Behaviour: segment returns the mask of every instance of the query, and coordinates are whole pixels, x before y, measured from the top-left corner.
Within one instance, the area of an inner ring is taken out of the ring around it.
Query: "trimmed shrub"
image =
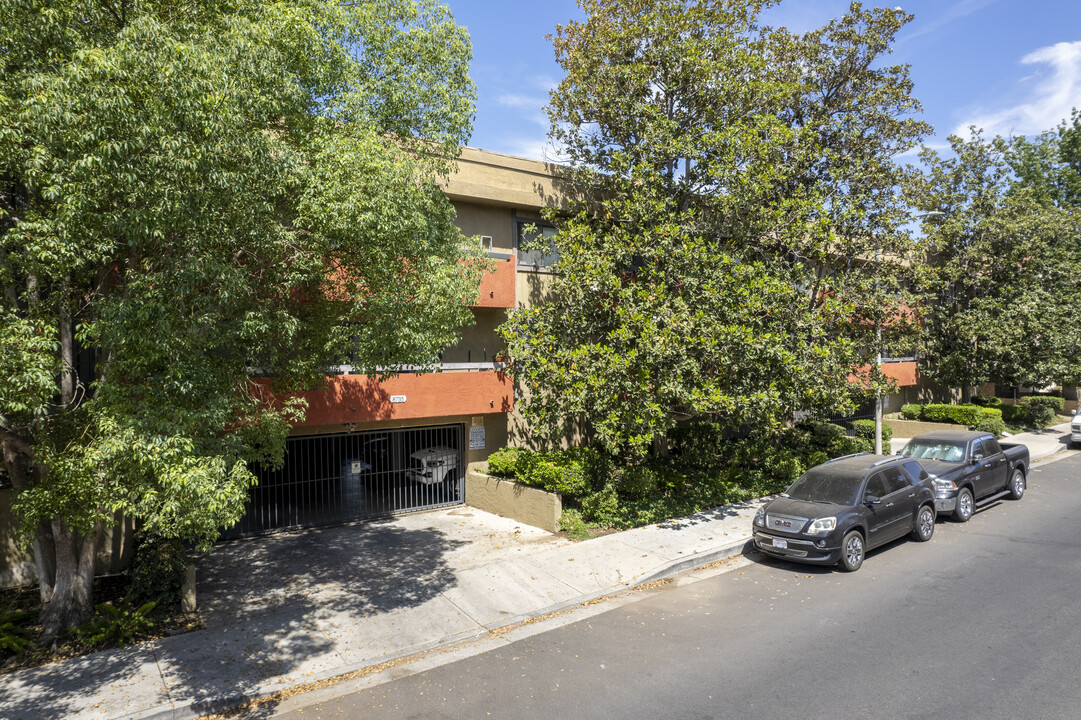
[[[921,416],[923,408],[922,404],[914,404],[906,404],[902,405],[901,410],[902,416],[907,420],[919,420]]]
[[[976,395],[971,398],[971,403],[983,407],[998,407],[1002,405],[1002,402],[1000,398],[993,396],[984,396]]]
[[[983,418],[1002,419],[1002,408],[990,407],[982,407],[970,404],[953,405],[949,404],[928,404],[923,406],[923,410],[920,419],[931,422],[951,423],[973,427]]]
[[[131,566],[125,571],[130,583],[125,603],[133,609],[151,603],[157,607],[167,608],[179,605],[188,562],[187,552],[180,540],[176,538],[163,538],[157,534],[136,533],[134,556]]]
[[[830,458],[834,458],[857,453],[868,453],[873,452],[873,441],[869,441],[863,438],[843,436],[832,441],[826,451]]]
[[[492,453],[488,459],[488,471],[491,475],[511,478],[516,477],[516,469],[518,461],[522,454],[530,451],[515,447],[504,447]]]
[[[975,428],[978,431],[993,433],[997,437],[1001,437],[1006,429],[1006,423],[1000,418],[995,418],[985,417],[978,422]]]
[[[517,478],[522,482],[529,485],[543,488],[548,491],[566,495],[575,496],[583,494],[587,489],[585,474],[582,464],[575,456],[581,453],[566,451],[554,451],[547,453],[520,453],[516,468]]]
[[[659,485],[659,474],[647,465],[640,465],[627,468],[621,473],[615,488],[621,497],[642,498],[648,496],[656,491]]]
[[[871,441],[873,447],[875,432],[875,420],[856,420],[851,423],[857,437],[863,438]],[[882,425],[882,441],[884,446],[888,444],[893,436],[893,431],[891,427],[884,423]]]
[[[1001,417],[1006,423],[1013,424],[1024,424],[1028,422],[1028,407],[1025,405],[1003,405],[1001,408]]]
[[[1064,400],[1060,398],[1040,396],[1022,398],[1021,404],[1026,410],[1025,417],[1031,425],[1037,428],[1047,427],[1054,423],[1058,408],[1063,407]]]
[[[928,404],[923,407],[921,419],[931,422],[952,423],[969,426],[975,425],[979,420],[983,409],[973,405]]]
[[[1057,396],[1050,396],[1040,395],[1027,397],[1020,400],[1023,404],[1047,406],[1054,410],[1057,414],[1064,412],[1065,398]]]
[[[614,485],[608,484],[602,490],[585,496],[581,498],[581,515],[585,521],[606,527],[620,527],[620,508],[619,497]]]
[[[827,447],[839,438],[844,438],[847,434],[845,428],[836,424],[824,422],[816,422],[809,425],[813,443],[819,446]]]

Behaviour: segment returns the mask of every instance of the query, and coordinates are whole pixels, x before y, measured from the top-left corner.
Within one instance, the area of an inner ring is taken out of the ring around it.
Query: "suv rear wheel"
[[[857,571],[861,566],[864,559],[865,553],[863,536],[857,531],[853,530],[846,534],[842,541],[842,548],[841,563],[845,570],[851,572]]]
[[[935,515],[929,505],[924,505],[918,511],[915,524],[912,533],[912,537],[919,542],[926,542],[932,538],[935,528]]]

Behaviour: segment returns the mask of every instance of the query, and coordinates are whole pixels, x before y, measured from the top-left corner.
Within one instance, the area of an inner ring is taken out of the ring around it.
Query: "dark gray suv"
[[[848,571],[859,570],[867,551],[908,534],[922,543],[933,536],[936,520],[935,495],[931,479],[915,460],[900,457],[859,454],[835,459],[810,469],[779,496],[761,507],[753,522],[754,546],[768,555],[800,562],[827,565],[839,563]]]

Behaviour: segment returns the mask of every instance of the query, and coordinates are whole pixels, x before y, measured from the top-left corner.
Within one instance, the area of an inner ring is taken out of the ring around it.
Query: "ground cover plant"
[[[202,622],[197,613],[182,613],[177,605],[158,604],[151,601],[138,606],[131,603],[133,581],[128,575],[98,577],[95,583],[95,611],[90,621],[73,628],[59,637],[54,647],[43,647],[33,641],[41,631],[39,616],[41,606],[40,595],[35,587],[16,588],[0,590],[0,674],[13,672],[95,652],[121,647],[134,643],[202,629]]]
[[[571,538],[588,537],[588,529],[624,529],[651,524],[724,505],[780,492],[809,468],[831,458],[872,449],[873,439],[848,436],[844,427],[828,423],[806,423],[765,436],[734,437],[718,423],[699,422],[673,429],[668,435],[668,453],[632,463],[613,457],[597,447],[582,447],[539,452],[517,447],[502,448],[488,458],[489,473],[562,494],[564,513],[561,524]]]

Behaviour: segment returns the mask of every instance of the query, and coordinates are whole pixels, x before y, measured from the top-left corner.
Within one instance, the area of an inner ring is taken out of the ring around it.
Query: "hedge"
[[[921,404],[904,404],[901,409],[902,416],[907,420],[919,420],[923,407]]]
[[[857,437],[863,438],[869,440],[873,443],[875,436],[875,422],[872,420],[856,420],[851,423]],[[882,425],[882,441],[885,448],[893,436],[893,429],[884,423]]]
[[[1000,418],[982,418],[975,428],[977,431],[993,433],[997,437],[1001,437],[1004,433],[1006,429],[1006,423]]]

